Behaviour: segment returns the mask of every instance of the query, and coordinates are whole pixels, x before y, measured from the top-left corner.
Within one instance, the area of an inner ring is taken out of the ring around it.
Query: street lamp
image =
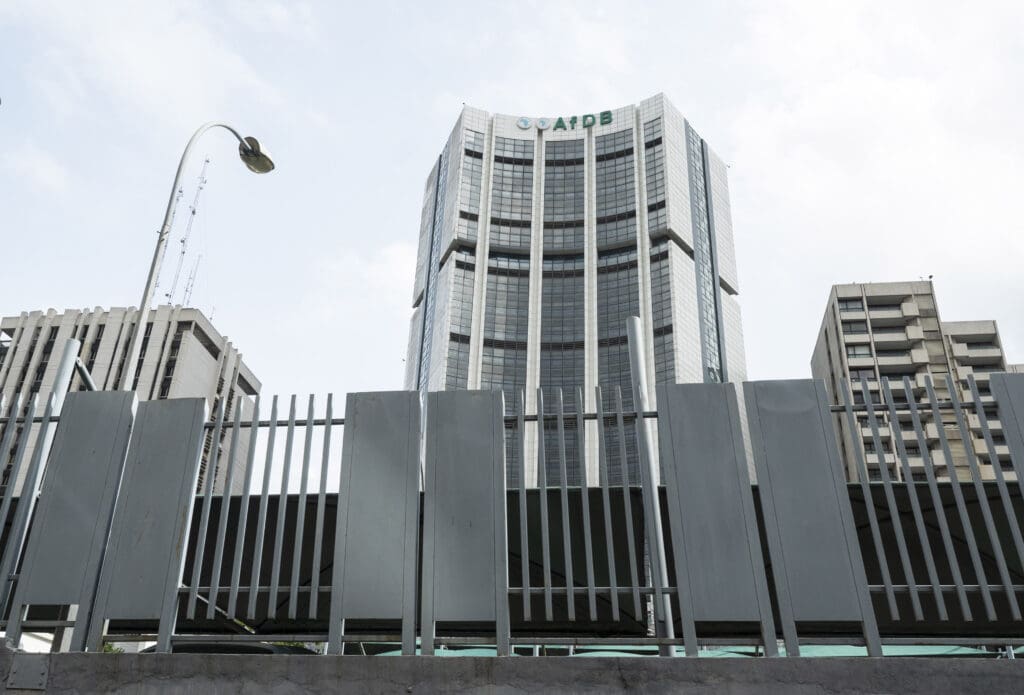
[[[153,258],[138,311],[119,387],[122,390],[132,390],[134,378],[141,349],[142,336],[148,319],[149,307],[157,277],[161,266],[174,216],[175,200],[183,171],[193,145],[204,132],[216,127],[225,128],[239,141],[239,156],[247,168],[254,173],[263,174],[272,171],[275,167],[270,155],[262,147],[256,138],[249,136],[243,137],[231,126],[221,123],[209,122],[198,128],[187,143],[178,166],[164,218],[159,234]]]

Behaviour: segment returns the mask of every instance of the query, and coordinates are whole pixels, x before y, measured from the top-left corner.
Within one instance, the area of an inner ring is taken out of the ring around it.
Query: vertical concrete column
[[[488,121],[486,129],[481,180],[481,197],[476,246],[473,303],[468,378],[467,376],[467,389],[480,389],[482,362],[483,320],[486,302],[487,261],[489,250],[490,215],[493,168],[494,136],[494,120],[492,116]]]
[[[588,128],[584,142],[584,273],[585,338],[585,407],[590,412],[596,412],[596,399],[595,388],[598,384],[598,376],[597,279],[596,212],[596,169],[594,128]],[[598,438],[596,426],[588,426],[586,432],[586,456],[588,481],[596,481],[598,474]]]
[[[543,222],[544,206],[544,146],[543,131],[537,127],[535,138],[533,174],[531,228],[530,267],[528,312],[529,320],[527,345],[526,404],[528,412],[536,411],[537,405],[536,391],[539,385],[540,351],[542,312],[544,228]],[[524,444],[524,450],[521,454],[524,475],[528,485],[537,485],[537,457],[536,453],[540,424],[535,428],[527,428]]]

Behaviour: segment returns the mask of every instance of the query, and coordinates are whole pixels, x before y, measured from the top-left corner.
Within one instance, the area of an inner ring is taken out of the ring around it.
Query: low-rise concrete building
[[[107,310],[98,307],[92,310],[34,311],[0,319],[0,395],[8,405],[20,396],[19,417],[24,415],[33,396],[38,396],[40,414],[53,386],[66,339],[77,339],[81,344],[79,356],[99,390],[115,390],[121,380],[136,309],[115,307]],[[229,423],[239,407],[243,418],[251,412],[251,398],[259,392],[260,384],[232,343],[219,333],[199,309],[165,305],[150,312],[142,341],[140,358],[135,367],[134,387],[140,400],[188,397],[205,397],[212,417],[224,400],[225,420]],[[0,464],[3,468],[2,485],[7,485],[21,431],[17,432],[8,451],[0,452]],[[211,432],[205,441],[201,475],[202,482],[213,445]],[[229,437],[226,426],[217,445],[226,449],[221,461],[226,460]],[[87,388],[77,373],[70,382],[72,391]],[[225,467],[219,464],[214,484],[222,488]],[[235,463],[244,467],[245,444],[241,440],[236,455],[243,458]],[[14,483],[19,491],[25,468]],[[245,475],[236,475],[234,487],[239,486]],[[11,422],[0,425],[0,434],[11,426]],[[23,460],[31,460],[32,450],[26,450]],[[33,435],[29,440],[30,449],[35,439]]]

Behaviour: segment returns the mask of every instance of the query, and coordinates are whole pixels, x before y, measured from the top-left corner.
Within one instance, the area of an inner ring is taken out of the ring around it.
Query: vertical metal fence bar
[[[993,470],[1004,511],[1018,558],[1019,566],[1024,567],[1024,543],[1017,515],[1010,500],[1008,487],[1000,463],[979,391],[973,373],[967,377],[975,409],[975,413],[978,418],[988,453],[989,463]]]
[[[958,428],[965,442],[966,456],[970,468],[975,491],[992,548],[992,553],[996,560],[998,570],[1014,620],[1021,620],[1021,613],[1000,540],[997,532],[988,498],[984,488],[977,458],[970,441],[970,432],[964,417],[955,380],[947,373],[946,381]],[[945,435],[939,419],[939,429],[945,442]],[[952,472],[952,455],[947,453]],[[944,448],[949,449],[948,442]]]
[[[271,619],[276,618],[276,614],[280,582],[280,575],[282,560],[284,531],[287,513],[288,492],[296,417],[296,395],[292,394],[290,399],[289,416],[286,433],[286,440],[280,490],[278,501],[278,510],[275,528],[275,538],[272,562],[272,571],[267,616]]]
[[[509,578],[508,561],[509,546],[508,539],[507,493],[507,463],[505,439],[505,399],[504,394],[492,411],[492,442],[497,443],[492,448],[492,538],[495,585],[494,590],[496,656],[507,657],[511,654],[510,636]],[[405,627],[403,623],[403,651],[408,654],[413,652],[413,632],[409,629],[407,641]]]
[[[973,526],[967,511],[961,483],[956,472],[950,447],[944,429],[941,412],[930,375],[925,375],[925,382],[931,416],[936,428],[944,460],[960,522],[968,547],[976,580],[980,589],[988,620],[992,621],[996,620],[996,614],[992,600],[988,579],[981,559]],[[973,479],[975,465],[971,465]]]
[[[328,393],[327,397],[321,462],[320,481],[318,493],[313,558],[312,563],[310,602],[309,607],[309,618],[314,620],[317,616],[322,556],[324,518],[325,520],[326,494],[333,413],[333,393]]]
[[[278,411],[278,396],[274,395],[272,401],[268,438],[263,475],[254,551],[254,557],[251,572],[247,611],[247,619],[254,619],[259,591],[266,526],[269,499],[269,490],[275,445]]]
[[[204,482],[205,486],[200,526],[198,531],[196,549],[193,558],[193,570],[188,594],[186,614],[189,620],[194,618],[201,574],[205,553],[206,538],[209,525],[219,448],[219,441],[225,413],[225,399],[220,399],[215,417],[215,422],[211,437]]]
[[[563,390],[559,387],[557,391],[557,422],[560,486],[561,514],[563,542],[564,571],[567,600],[568,620],[575,621],[575,586],[573,572],[572,551],[567,482],[567,459],[565,441]]]
[[[908,398],[911,420],[919,450],[921,454],[932,504],[935,511],[946,556],[953,578],[962,615],[965,621],[972,621],[973,617],[967,597],[957,555],[954,546],[933,468],[933,463],[915,399],[912,395]],[[909,377],[903,376],[903,382],[905,393],[912,394],[912,389]],[[954,480],[951,485],[956,488],[957,484]],[[988,593],[987,586],[982,591]]]
[[[289,619],[297,618],[298,594],[302,553],[308,481],[312,442],[314,413],[314,395],[310,393],[308,405],[299,496],[292,554],[293,559],[290,583],[290,592],[288,614]]]
[[[668,573],[658,483],[658,474],[654,458],[654,449],[644,415],[649,408],[643,335],[640,319],[634,316],[627,319],[629,360],[636,421],[636,433],[639,466],[645,511],[645,525],[654,594],[654,607],[656,634],[659,638],[674,638],[674,632],[671,605],[665,590],[668,585]],[[676,653],[673,645],[663,644],[659,648],[660,656],[672,656]]]
[[[0,394],[0,413],[8,419],[0,446],[0,457],[7,457],[16,428],[15,419],[20,408],[21,398],[17,393],[9,407],[4,414],[4,398]],[[5,487],[2,503],[0,503],[0,524],[6,524],[13,496],[21,466],[22,456],[16,454],[11,464],[7,483]],[[35,404],[33,402],[32,407],[34,419]],[[4,606],[0,604],[0,614]],[[18,448],[23,451],[23,447]]]
[[[517,440],[519,456],[518,497],[520,540],[521,572],[522,578],[521,582],[523,607],[523,621],[531,621],[530,570],[526,483],[525,461],[526,457],[525,446],[525,392],[520,390],[518,394],[517,424]]]
[[[589,500],[589,490],[585,452],[586,446],[583,389],[579,387],[576,391],[576,417],[580,472],[582,509],[583,513],[586,569],[590,620],[597,621],[596,593],[593,552],[591,532],[591,518]]]
[[[888,378],[881,377],[881,386],[888,411],[891,432],[896,446],[896,453],[902,470],[920,545],[925,561],[927,574],[932,587],[933,598],[936,603],[940,620],[948,621],[948,613],[936,569],[925,524],[902,433],[902,429]],[[904,390],[908,401],[913,399],[912,391]]]
[[[227,617],[232,619],[236,617],[237,600],[241,576],[241,564],[248,518],[248,510],[250,498],[250,490],[254,466],[256,445],[259,427],[260,398],[258,394],[254,400],[253,412],[249,434],[249,441],[247,451],[245,477],[240,505],[240,515],[237,529],[227,612]]]
[[[878,421],[866,379],[861,378],[861,388],[866,408],[874,449],[879,461],[879,469],[896,540],[904,576],[908,589],[915,619],[919,621],[923,620],[923,614],[918,593],[916,582],[910,560],[898,507],[896,503],[892,484],[885,455],[880,436]]]
[[[616,557],[612,525],[607,458],[604,424],[604,416],[601,387],[596,385],[595,389],[596,397],[598,449],[599,461],[599,478],[601,489],[609,579],[612,620],[618,622],[620,618],[617,581],[615,561]]]
[[[864,501],[876,555],[880,569],[891,620],[898,621],[900,617],[884,547],[882,540],[870,484],[870,477],[867,469],[860,425],[853,411],[851,394],[847,380],[841,380],[846,418],[851,435],[851,442],[854,450],[855,460],[858,470],[859,484]]]
[[[619,460],[626,526],[631,585],[633,597],[635,619],[639,622],[643,622],[643,612],[641,607],[639,574],[636,557],[636,552],[629,471],[627,460],[626,433],[624,421],[624,411],[621,386],[615,386],[616,423],[620,453]]]
[[[545,429],[544,398],[542,389],[538,388],[537,393],[537,447],[538,469],[538,484],[540,500],[542,547],[545,611],[545,619],[549,621],[553,620],[553,610],[550,547],[550,534],[547,489],[547,470],[545,454]]]
[[[238,440],[240,431],[241,415],[241,408],[236,401],[224,486],[222,491],[213,564],[211,571],[206,615],[207,619],[214,619],[220,588],[220,579],[222,568],[228,518],[230,510],[231,490],[233,483]]]

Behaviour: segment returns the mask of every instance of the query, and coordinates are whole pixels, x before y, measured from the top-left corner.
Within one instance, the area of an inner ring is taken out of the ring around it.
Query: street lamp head
[[[259,174],[267,173],[273,170],[275,166],[268,152],[264,150],[257,139],[250,136],[246,136],[239,145],[239,154],[241,159],[248,169],[253,172]]]

